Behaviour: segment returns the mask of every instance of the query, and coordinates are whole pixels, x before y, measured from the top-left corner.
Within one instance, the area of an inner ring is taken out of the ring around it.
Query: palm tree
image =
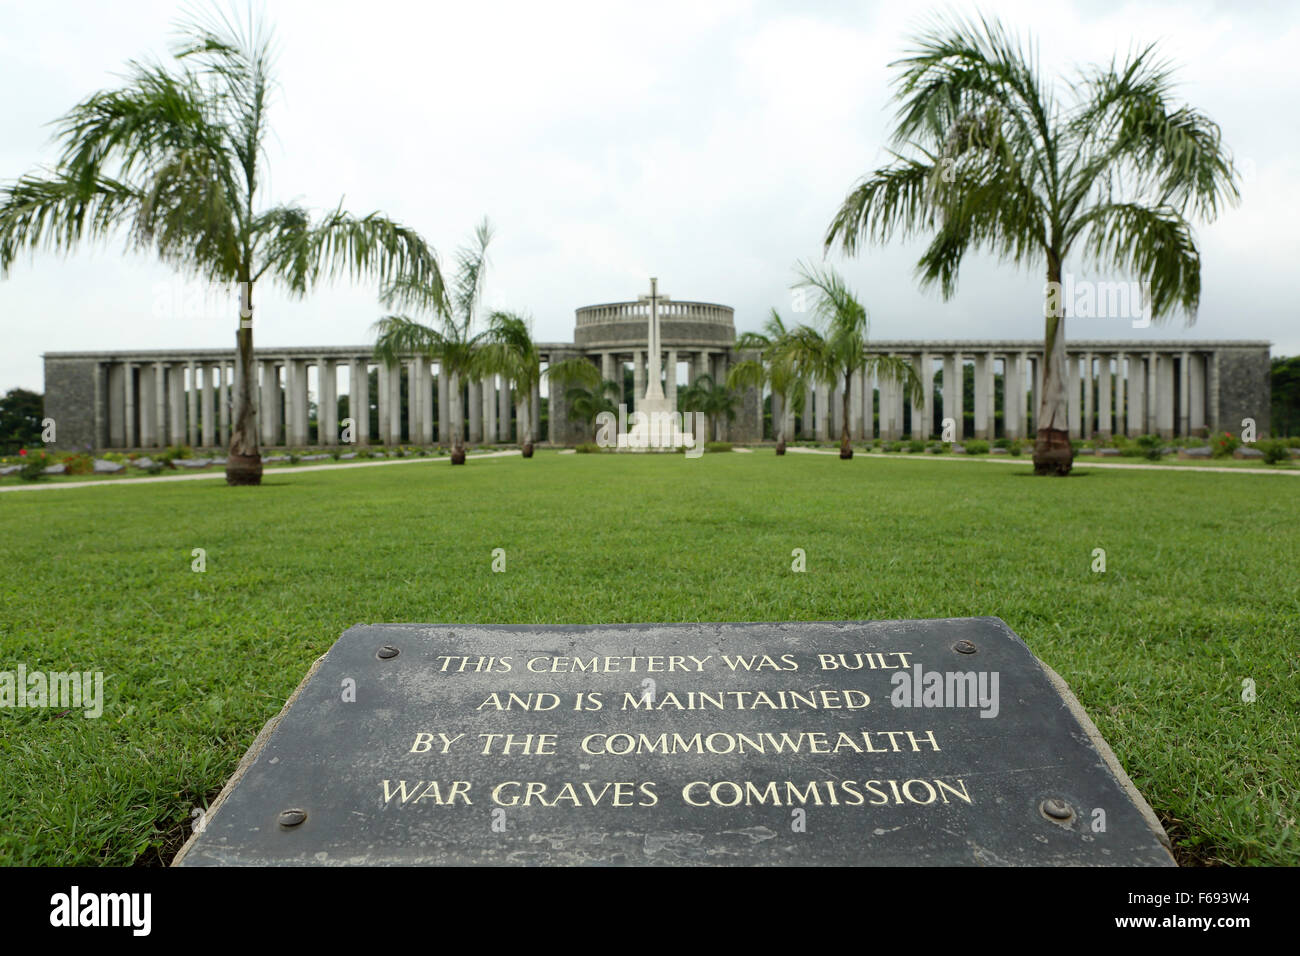
[[[389,308],[405,308],[432,315],[439,326],[425,325],[403,314],[391,314],[380,319],[373,326],[376,336],[375,354],[378,360],[394,367],[402,357],[421,355],[440,363],[440,374],[449,377],[449,419],[452,425],[451,464],[464,464],[465,458],[462,431],[461,388],[488,375],[485,347],[494,340],[492,328],[478,329],[478,311],[487,264],[486,251],[492,237],[491,225],[486,217],[476,229],[473,244],[458,249],[456,277],[450,291],[440,282],[423,282],[404,276],[385,284],[381,294],[381,302]]]
[[[541,379],[540,355],[531,335],[527,320],[513,313],[505,312],[494,312],[489,319],[490,324],[487,344],[483,347],[482,366],[488,375],[501,374],[516,394],[523,396],[518,424],[518,438],[523,457],[531,458],[533,454],[532,424],[530,417],[532,392]]]
[[[802,415],[806,384],[798,378],[792,365],[786,359],[787,351],[785,347],[790,333],[777,311],[773,308],[761,332],[744,332],[737,336],[735,346],[736,352],[757,351],[759,358],[742,360],[730,368],[726,382],[731,389],[754,388],[761,390],[768,385],[774,398],[780,398],[782,413],[776,417],[774,405],[773,431],[777,455],[784,455],[786,448],[784,425],[786,417],[784,410],[787,406]]]
[[[565,393],[565,398],[571,414],[583,421],[593,430],[593,440],[595,436],[595,422],[598,415],[602,413],[618,414],[618,406],[616,402],[622,398],[622,384],[613,380],[603,380],[592,386],[578,384],[569,386]]]
[[[230,485],[260,484],[262,469],[257,430],[252,322],[255,284],[265,278],[299,298],[336,274],[387,280],[399,277],[437,288],[441,283],[435,257],[417,233],[375,213],[359,218],[337,208],[317,218],[297,204],[263,207],[257,192],[266,175],[264,145],[274,80],[272,31],[251,17],[242,25],[216,15],[184,22],[173,68],[132,61],[123,87],[95,93],[72,108],[55,124],[62,151],[55,167],[28,174],[0,190],[0,275],[5,275],[22,250],[68,250],[84,241],[103,240],[125,229],[129,247],[152,251],[168,264],[234,290],[240,295],[233,423],[225,477]]]
[[[881,380],[901,383],[911,396],[914,409],[923,399],[921,381],[912,365],[901,357],[866,353],[868,318],[866,310],[848,288],[842,277],[831,268],[821,269],[799,263],[796,268],[800,281],[794,286],[812,289],[815,295],[813,313],[820,321],[821,329],[801,324],[788,335],[781,347],[782,357],[794,370],[800,380],[842,388],[840,455],[841,459],[851,459],[853,455],[850,439],[850,405],[852,381],[855,374],[862,373],[865,381],[872,373]]]
[[[680,398],[681,408],[686,411],[698,411],[707,416],[712,423],[713,439],[720,440],[721,436],[720,426],[723,420],[732,421],[736,416],[736,408],[741,398],[728,386],[714,381],[713,377],[705,373],[696,376],[690,385],[681,391]],[[701,440],[701,436],[697,436],[697,440]]]
[[[1186,211],[1211,221],[1222,205],[1237,202],[1237,174],[1216,125],[1200,112],[1171,102],[1171,71],[1150,45],[1118,63],[1084,69],[1069,87],[1070,102],[1062,102],[1040,71],[1036,55],[995,21],[941,19],[915,40],[917,49],[893,65],[900,70],[894,82],[900,107],[893,136],[894,161],[864,178],[847,196],[825,235],[828,250],[837,239],[850,255],[861,242],[932,231],[933,239],[916,266],[922,286],[938,284],[945,300],[954,294],[961,257],[972,248],[1015,263],[1046,265],[1044,379],[1036,416],[1035,473],[1065,475],[1072,466],[1065,371],[1065,309],[1059,298],[1064,264],[1071,252],[1094,266],[1132,274],[1149,284],[1149,315],[1158,321],[1181,307],[1193,319],[1200,297],[1200,259]]]

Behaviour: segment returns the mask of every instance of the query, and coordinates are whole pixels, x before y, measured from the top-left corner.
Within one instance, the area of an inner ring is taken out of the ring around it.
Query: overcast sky
[[[487,290],[488,304],[530,313],[539,341],[569,341],[578,305],[636,298],[655,274],[669,296],[731,304],[739,329],[755,328],[774,305],[789,317],[794,262],[822,256],[821,238],[840,201],[859,176],[883,163],[890,116],[889,67],[926,14],[926,4],[690,1],[685,3],[314,3],[267,3],[279,39],[278,88],[272,109],[267,202],[297,201],[318,209],[379,210],[423,233],[446,264],[485,214],[496,226]],[[1241,205],[1198,229],[1203,289],[1198,322],[1135,330],[1128,318],[1074,319],[1066,331],[1071,338],[1249,338],[1271,340],[1275,355],[1300,353],[1300,327],[1291,288],[1300,259],[1296,214],[1300,209],[1300,4],[1028,1],[981,6],[1039,41],[1043,62],[1065,71],[1154,40],[1180,68],[1180,97],[1216,119],[1246,176]],[[43,388],[43,351],[233,347],[235,317],[201,301],[198,288],[116,242],[64,258],[48,255],[21,261],[0,285],[0,388]],[[10,180],[54,157],[48,124],[93,90],[115,86],[127,60],[169,54],[180,7],[162,2],[73,3],[0,2],[0,179]],[[831,255],[870,312],[872,338],[1042,338],[1042,265],[1028,271],[984,257],[968,257],[954,299],[918,289],[912,273],[921,245],[894,244],[847,259]],[[375,287],[340,281],[299,302],[262,287],[256,326],[256,346],[347,345],[373,341],[370,325],[380,314]],[[973,12],[975,4],[932,5]]]

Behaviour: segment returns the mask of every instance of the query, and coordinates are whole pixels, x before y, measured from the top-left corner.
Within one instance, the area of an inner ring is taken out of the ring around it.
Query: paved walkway
[[[77,488],[129,486],[163,482],[174,482],[225,478],[224,468],[210,472],[167,476],[107,479],[92,481],[33,483],[0,488],[0,492],[43,491]],[[264,471],[264,476],[290,476],[309,472],[430,462],[449,461],[449,456],[417,457],[410,458],[340,462],[330,464],[278,467],[267,467]],[[495,452],[467,455],[467,460],[473,460],[517,456],[521,454],[517,449]]]
[[[35,483],[0,487],[0,492],[47,491],[76,488],[109,487],[225,478],[224,470],[195,474],[68,482]],[[1113,469],[1150,470],[1169,472],[1203,472],[1233,474],[1300,476],[1300,469],[1239,468],[1204,466],[1173,466],[1132,463],[1109,463],[1083,456],[1075,458],[1075,466]],[[276,477],[331,470],[449,461],[449,456],[441,456],[332,463],[328,464],[268,468],[263,474]],[[976,456],[893,453],[868,453],[856,450],[853,457],[887,460],[917,460],[959,462],[979,462],[997,464],[1031,464],[1031,457]],[[822,449],[799,447],[787,447],[787,453],[838,456],[838,449]],[[518,449],[467,455],[470,460],[520,456]]]
[[[1154,464],[1105,462],[1090,456],[1077,456],[1074,460],[1075,467],[1091,467],[1111,469],[1152,470],[1175,473],[1182,472],[1206,472],[1232,474],[1283,475],[1300,476],[1300,469],[1273,469],[1269,468],[1196,466],[1177,466]],[[1032,464],[1032,456],[998,456],[980,455],[976,456],[945,454],[937,455],[929,453],[867,453],[854,449],[854,459],[860,457],[887,460],[924,460],[958,462],[981,462],[999,464]],[[838,457],[838,449],[823,449],[799,447],[787,447],[788,453],[831,455]]]

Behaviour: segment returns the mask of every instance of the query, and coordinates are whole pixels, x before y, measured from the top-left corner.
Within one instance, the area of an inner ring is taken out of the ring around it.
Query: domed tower
[[[718,383],[725,383],[729,368],[739,360],[734,348],[735,339],[734,308],[723,304],[675,299],[652,290],[652,294],[636,300],[589,305],[576,309],[573,351],[590,359],[600,370],[603,379],[624,383],[626,367],[632,366],[632,387],[622,397],[629,410],[648,409],[646,397],[657,363],[665,408],[677,411],[677,391],[705,373]],[[721,423],[721,432],[732,441],[758,441],[762,434],[762,402],[756,389],[743,390],[734,421]],[[565,423],[555,436],[566,443],[589,440],[585,423],[568,421],[566,403],[552,391],[553,415]],[[653,361],[651,318],[652,307],[658,318],[658,362]]]

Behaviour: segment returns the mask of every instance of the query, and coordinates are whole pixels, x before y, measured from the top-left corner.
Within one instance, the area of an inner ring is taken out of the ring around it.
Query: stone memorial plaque
[[[369,625],[353,627],[318,661],[278,717],[269,722],[175,863],[180,865],[341,864],[564,865],[1173,865],[1164,832],[1068,689],[1000,619],[977,618],[882,622],[629,625],[584,627]]]

